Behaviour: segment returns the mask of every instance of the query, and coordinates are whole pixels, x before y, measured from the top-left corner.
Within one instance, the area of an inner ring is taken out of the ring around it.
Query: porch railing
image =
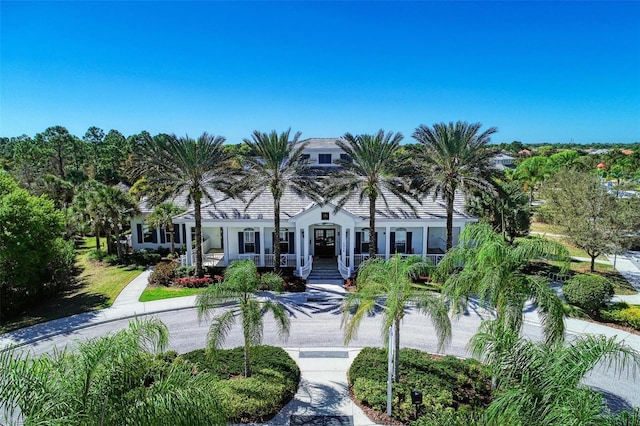
[[[341,255],[338,255],[337,261],[338,265],[338,269],[343,279],[345,279],[345,280],[351,276],[351,268],[345,264],[343,260]]]
[[[313,263],[313,256],[310,255],[307,262],[304,262],[304,263],[299,269],[298,273],[301,278],[306,280],[308,277],[312,269]]]
[[[421,256],[426,259],[429,259],[433,265],[437,265],[441,261],[445,254],[430,254],[422,255],[418,254],[418,256]],[[369,258],[369,254],[354,254],[354,262],[352,268],[358,268],[360,264]],[[375,257],[384,259],[386,254],[377,253]],[[347,262],[346,260],[345,265],[350,266],[350,259],[351,258],[347,257]],[[412,254],[403,254],[402,257],[406,258],[410,256],[415,256]]]
[[[296,268],[296,254],[281,254],[279,260],[279,267],[291,267]],[[275,260],[275,255],[271,254],[265,254],[265,267],[273,267]]]

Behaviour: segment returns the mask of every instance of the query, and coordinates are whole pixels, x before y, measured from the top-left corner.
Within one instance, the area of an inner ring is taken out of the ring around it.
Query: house
[[[377,257],[388,258],[395,253],[422,255],[437,264],[445,253],[446,227],[446,207],[444,203],[429,196],[409,207],[392,194],[385,193],[388,203],[378,198],[376,214],[376,229],[371,233],[369,229],[369,206],[367,200],[361,204],[356,196],[338,210],[332,203],[320,204],[291,191],[286,192],[281,201],[280,259],[274,259],[273,249],[274,215],[271,192],[265,191],[247,209],[244,200],[227,198],[221,193],[214,194],[215,202],[202,204],[203,261],[205,265],[224,266],[237,259],[251,259],[259,266],[272,267],[276,261],[283,267],[291,267],[305,279],[313,268],[314,259],[329,259],[346,279],[367,256],[372,237],[377,243]],[[148,229],[143,217],[153,209],[142,202],[140,208],[141,214],[132,221],[132,245],[134,249],[169,247],[171,239],[161,230]],[[195,220],[193,208],[173,218],[176,246],[186,246],[186,255],[181,259],[184,264],[194,264],[193,241],[195,237]],[[345,155],[336,144],[336,139],[308,139],[309,146],[305,150],[315,168],[335,168],[334,160]],[[464,212],[464,198],[461,193],[455,200],[453,221],[454,244],[466,224],[478,220]],[[173,200],[178,204],[186,200]]]

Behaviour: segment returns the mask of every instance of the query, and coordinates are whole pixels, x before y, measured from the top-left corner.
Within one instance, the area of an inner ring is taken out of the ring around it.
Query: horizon
[[[254,131],[303,131],[302,137],[340,137],[345,133],[372,133],[381,128],[404,134],[404,143],[414,143],[411,135],[418,125],[461,120],[499,128],[491,143],[556,144],[634,144],[640,140],[640,2],[237,2],[36,2],[0,1],[0,64],[0,137],[33,136],[59,124],[80,138],[90,126],[117,130],[126,136],[142,132],[199,136],[203,131],[227,137],[227,143],[238,144]]]

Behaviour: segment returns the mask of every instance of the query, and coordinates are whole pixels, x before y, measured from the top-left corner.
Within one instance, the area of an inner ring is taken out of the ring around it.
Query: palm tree
[[[252,139],[244,139],[245,143],[252,155],[244,156],[248,167],[241,187],[249,190],[252,194],[245,208],[246,210],[267,188],[273,197],[274,219],[274,271],[279,274],[280,268],[280,201],[286,190],[291,189],[297,193],[316,198],[317,189],[314,180],[309,175],[309,160],[302,155],[308,143],[297,143],[301,133],[297,132],[290,140],[290,128],[288,130],[279,134],[274,130],[269,134],[257,131],[253,132]]]
[[[359,268],[357,278],[357,291],[353,293],[348,293],[343,302],[343,315],[342,326],[345,330],[345,345],[354,339],[363,318],[381,308],[383,318],[382,331],[385,341],[388,340],[387,330],[393,326],[395,338],[394,380],[399,381],[399,373],[400,325],[408,308],[414,308],[431,318],[438,338],[439,351],[451,338],[451,326],[446,307],[439,295],[413,283],[412,278],[430,268],[418,255],[403,259],[401,254],[397,254],[388,260],[371,258],[362,263]]]
[[[581,383],[584,377],[598,365],[613,369],[619,374],[631,371],[635,376],[640,365],[640,353],[612,338],[593,335],[580,335],[567,346],[560,342],[547,343],[533,342],[519,336],[517,332],[496,321],[485,321],[476,335],[471,340],[472,353],[489,364],[497,378],[495,398],[484,414],[484,420],[489,424],[530,425],[615,424],[618,417],[603,412],[603,399],[600,394]]]
[[[535,156],[526,159],[517,166],[513,174],[514,179],[523,184],[524,188],[529,190],[529,204],[532,205],[534,198],[534,191],[545,179],[549,172],[549,158],[542,156]]]
[[[107,242],[107,250],[110,255],[114,252],[113,247],[116,246],[118,256],[122,256],[122,247],[120,243],[122,233],[129,222],[132,215],[139,211],[137,205],[129,195],[129,194],[116,187],[110,186],[106,186],[100,189],[98,196],[101,200],[103,213],[106,218],[105,231]],[[115,235],[115,244],[112,240]]]
[[[95,236],[96,249],[100,250],[101,246],[100,241],[100,235],[108,221],[104,207],[104,201],[101,195],[105,185],[94,180],[90,180],[80,185],[77,190],[71,207],[73,212],[73,216],[77,218],[82,223],[90,226]]]
[[[154,210],[146,219],[148,225],[152,228],[165,230],[166,234],[171,236],[171,253],[175,253],[175,236],[173,230],[173,217],[182,213],[186,210],[170,202],[166,202],[160,204],[154,208]]]
[[[145,425],[226,425],[218,396],[211,391],[211,383],[216,379],[205,372],[194,377],[192,367],[183,362],[174,362],[163,368],[161,358],[155,356],[168,345],[168,329],[156,318],[132,321],[128,328],[107,336],[82,342],[74,352],[65,350],[34,357],[27,353],[12,350],[0,352],[0,411],[27,424],[63,424],[67,425],[106,424],[121,424],[125,418],[128,424]]]
[[[403,137],[401,133],[385,132],[381,129],[377,134],[373,135],[368,134],[354,135],[347,133],[337,143],[347,156],[334,162],[343,168],[331,181],[327,189],[327,197],[334,200],[336,204],[336,211],[343,207],[356,194],[361,204],[365,198],[369,200],[369,231],[370,235],[369,258],[375,257],[377,250],[377,242],[375,238],[375,226],[376,204],[379,197],[388,206],[387,196],[391,193],[413,210],[414,208],[409,199],[414,197],[410,191],[408,181],[398,175],[404,159],[400,154],[401,150],[400,142]]]
[[[564,261],[564,270],[568,268],[568,253],[566,248],[557,242],[537,237],[523,238],[513,245],[508,244],[501,235],[495,233],[491,227],[485,224],[471,224],[463,229],[458,246],[448,252],[437,267],[437,275],[444,278],[443,294],[451,300],[455,310],[465,310],[469,296],[477,296],[482,304],[494,309],[497,319],[510,329],[517,331],[521,328],[525,304],[530,300],[535,303],[542,322],[546,342],[562,340],[564,336],[564,314],[562,302],[551,288],[546,278],[527,274],[525,268],[533,261],[543,258],[554,258]]]
[[[143,135],[136,166],[139,176],[146,175],[150,185],[160,189],[150,201],[155,204],[186,193],[188,203],[194,204],[196,276],[203,276],[202,257],[202,223],[201,204],[203,198],[215,203],[213,191],[217,190],[230,195],[236,173],[229,166],[231,155],[223,146],[225,137],[208,135],[205,131],[197,140],[187,137],[178,137],[174,135],[161,135],[154,137]]]
[[[261,342],[263,333],[263,313],[271,311],[276,321],[279,337],[286,339],[289,332],[290,320],[283,306],[277,302],[256,297],[255,292],[259,289],[260,281],[255,263],[251,260],[233,261],[225,270],[223,282],[209,287],[197,297],[198,317],[209,316],[212,310],[232,303],[236,303],[231,308],[213,318],[208,335],[208,349],[216,349],[222,345],[232,326],[240,317],[242,327],[244,346],[245,377],[251,377],[250,352],[251,346],[257,345]]]
[[[453,245],[453,218],[455,197],[458,190],[466,191],[475,190],[496,194],[490,176],[492,172],[490,159],[497,154],[497,150],[489,148],[490,136],[498,131],[494,126],[479,134],[481,123],[470,124],[466,122],[459,121],[455,123],[437,123],[431,128],[421,124],[413,133],[413,137],[420,143],[417,159],[417,166],[423,170],[419,186],[423,192],[432,192],[434,199],[440,196],[445,201],[447,218],[446,225],[446,249],[450,250]]]

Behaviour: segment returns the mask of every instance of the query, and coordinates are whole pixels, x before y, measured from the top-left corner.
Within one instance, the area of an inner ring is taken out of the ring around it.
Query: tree
[[[64,180],[66,176],[66,166],[73,152],[73,137],[64,126],[54,126],[48,128],[42,133],[37,134],[35,138],[45,149],[49,153],[52,162],[53,168],[59,177]]]
[[[526,159],[517,166],[513,175],[514,179],[522,183],[524,189],[529,191],[529,204],[532,205],[534,200],[534,192],[547,176],[549,159],[543,156],[534,156]]]
[[[77,188],[71,208],[73,217],[81,223],[90,227],[94,234],[95,238],[95,245],[97,250],[101,250],[100,235],[106,225],[107,221],[106,209],[104,205],[105,201],[102,197],[102,192],[106,186],[94,180],[91,180],[84,183]]]
[[[75,351],[62,350],[36,357],[11,350],[0,352],[0,409],[27,424],[101,425],[106,424],[161,425],[226,425],[219,397],[210,387],[216,378],[203,371],[194,376],[190,363],[171,361],[169,354],[157,356],[168,344],[168,332],[166,326],[156,319],[132,320],[128,328],[100,338],[81,342]]]
[[[547,278],[526,274],[526,267],[533,261],[542,258],[555,258],[565,261],[564,269],[568,268],[568,252],[564,246],[556,242],[537,237],[523,238],[513,245],[508,244],[501,235],[495,233],[487,224],[472,224],[465,227],[461,234],[458,246],[448,252],[438,265],[438,276],[445,281],[441,292],[452,301],[453,308],[459,312],[466,309],[469,297],[477,296],[481,304],[494,309],[497,320],[509,329],[519,331],[522,325],[525,304],[530,300],[536,305],[543,327],[546,342],[561,340],[564,334],[564,314],[562,302],[550,287]]]
[[[196,274],[203,277],[202,256],[202,222],[201,205],[203,197],[214,203],[214,191],[220,191],[230,196],[237,172],[229,167],[230,154],[223,147],[225,137],[208,135],[205,131],[197,140],[187,137],[178,137],[174,135],[160,135],[153,137],[142,134],[143,141],[139,147],[135,165],[138,177],[145,175],[151,185],[164,189],[149,200],[153,204],[158,204],[170,198],[186,193],[188,203],[194,205],[195,227],[195,248]]]
[[[420,143],[417,160],[419,166],[422,170],[419,186],[424,192],[432,192],[434,200],[439,196],[445,201],[447,218],[446,225],[447,230],[446,245],[448,251],[453,245],[453,221],[454,203],[457,191],[461,190],[466,193],[475,190],[487,192],[496,195],[491,179],[492,170],[490,160],[497,154],[497,150],[488,147],[491,135],[497,132],[497,128],[491,127],[480,134],[481,123],[470,124],[466,122],[459,121],[455,123],[436,123],[430,128],[421,124],[412,135]]]
[[[233,303],[230,309],[213,318],[208,335],[207,346],[211,349],[217,349],[223,342],[238,318],[240,318],[243,333],[244,349],[245,377],[251,377],[250,347],[261,343],[263,332],[263,314],[270,311],[275,318],[279,336],[285,339],[289,336],[290,320],[283,306],[275,301],[256,297],[255,292],[259,289],[260,281],[255,263],[251,260],[233,261],[225,270],[223,282],[210,286],[203,292],[198,295],[196,303],[198,310],[198,317],[209,316],[213,309]]]
[[[171,236],[171,253],[175,253],[175,238],[173,230],[173,217],[182,213],[186,210],[170,202],[166,202],[160,204],[154,208],[154,211],[145,219],[151,228],[164,229],[166,234]]]
[[[402,166],[403,160],[400,156],[400,142],[403,138],[401,133],[385,132],[381,129],[377,134],[373,135],[368,134],[354,135],[347,133],[336,143],[348,157],[339,159],[334,162],[343,168],[334,177],[333,175],[326,191],[328,199],[333,200],[336,205],[336,211],[343,207],[352,197],[357,196],[361,204],[367,198],[369,203],[369,230],[370,236],[369,257],[374,258],[377,252],[377,242],[375,237],[375,226],[376,204],[379,198],[387,205],[387,197],[392,194],[412,209],[414,208],[409,199],[414,197],[410,190],[408,181],[399,176],[399,170]]]
[[[342,326],[345,330],[345,344],[354,339],[364,317],[370,315],[380,308],[383,316],[382,329],[383,338],[388,341],[387,331],[393,326],[395,338],[395,345],[394,380],[399,381],[399,372],[400,326],[407,310],[413,308],[430,317],[434,326],[438,339],[439,350],[451,339],[451,326],[447,313],[447,308],[438,294],[427,290],[411,282],[413,277],[425,271],[429,267],[418,255],[403,259],[401,254],[397,254],[388,260],[371,258],[362,263],[359,268],[357,278],[357,291],[346,295],[342,305],[343,313]]]
[[[564,228],[564,232],[573,244],[587,252],[591,259],[590,268],[592,273],[595,269],[595,259],[602,254],[614,252],[628,243],[629,238],[638,225],[637,216],[630,210],[638,206],[627,200],[617,198],[606,191],[597,175],[569,170],[566,170],[557,174],[546,182],[543,189],[543,195],[545,199],[545,207],[550,213],[556,222]]]
[[[290,141],[290,129],[279,134],[274,130],[268,134],[257,131],[253,132],[251,140],[245,138],[244,143],[248,148],[251,154],[245,156],[245,160],[248,165],[241,188],[249,190],[252,194],[247,203],[246,210],[267,188],[273,197],[274,219],[274,271],[279,274],[280,268],[280,201],[285,192],[289,189],[301,194],[316,198],[317,189],[313,179],[308,175],[309,167],[309,160],[302,155],[307,143],[297,143],[301,133],[296,133]]]
[[[98,194],[102,203],[103,214],[106,219],[105,224],[105,231],[107,242],[107,250],[110,255],[117,251],[118,256],[122,255],[122,247],[120,243],[122,234],[129,223],[131,218],[138,210],[137,204],[133,200],[128,193],[121,190],[120,188],[112,186],[103,186]],[[115,243],[113,238],[115,236]]]
[[[530,229],[531,215],[527,194],[522,190],[519,184],[512,182],[497,183],[498,199],[484,192],[473,192],[471,196],[467,198],[465,209],[468,213],[478,217],[480,221],[489,225],[497,232],[501,233],[506,241],[513,245],[516,237],[522,237],[528,235]]]
[[[581,335],[567,345],[560,341],[551,343],[533,342],[519,336],[514,330],[502,327],[500,323],[493,321],[485,321],[471,342],[473,355],[488,363],[498,378],[494,400],[484,413],[484,420],[489,424],[530,425],[613,424],[622,417],[608,414],[603,411],[603,396],[581,383],[582,379],[599,364],[620,374],[629,366],[635,376],[640,363],[640,354],[632,348],[605,336]]]

